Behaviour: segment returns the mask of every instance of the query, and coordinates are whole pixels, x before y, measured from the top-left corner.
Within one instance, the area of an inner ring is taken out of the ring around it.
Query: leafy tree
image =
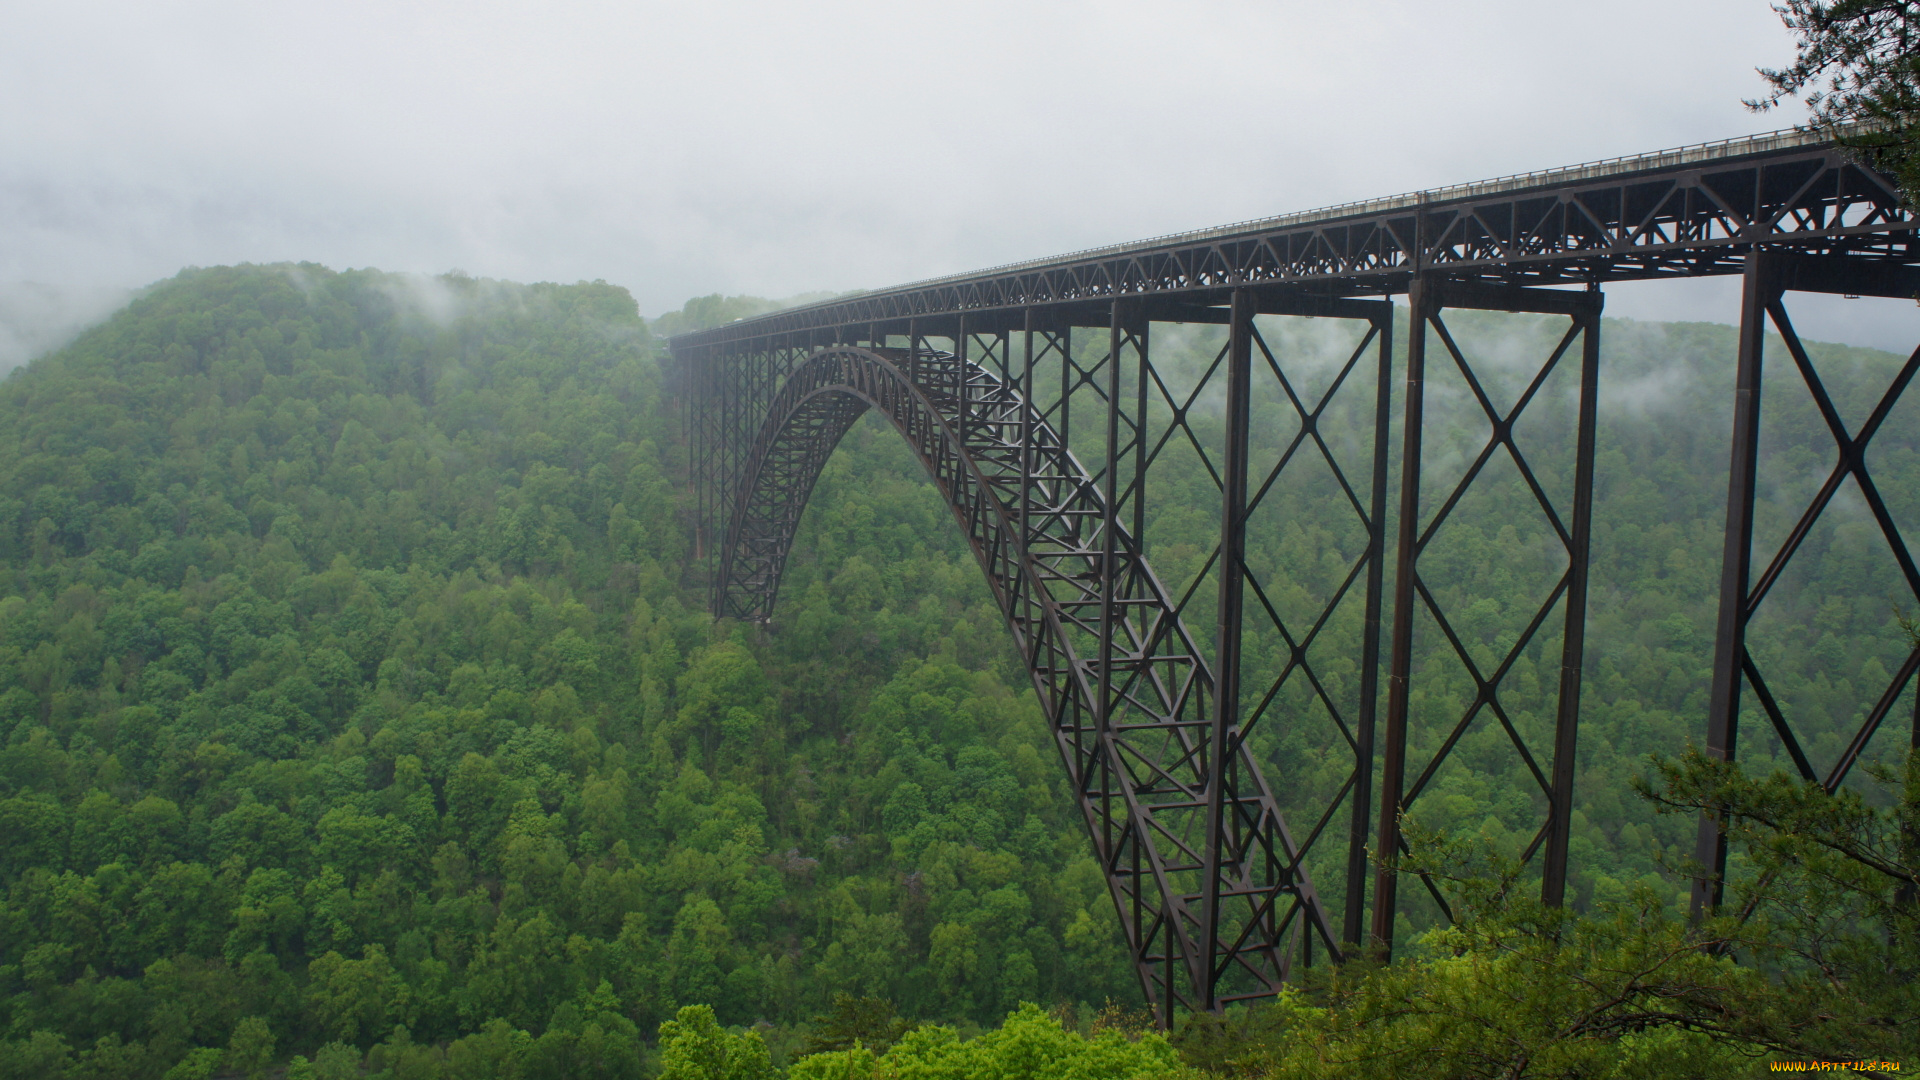
[[[1774,6],[1786,27],[1794,34],[1798,51],[1794,62],[1782,69],[1762,69],[1760,73],[1772,87],[1771,95],[1746,103],[1756,111],[1767,111],[1788,96],[1804,94],[1813,125],[1862,150],[1896,177],[1910,205],[1920,193],[1920,5],[1900,0],[1788,0]]]
[[[221,1068],[253,1080],[264,1075],[273,1058],[274,1037],[267,1021],[260,1017],[246,1017],[236,1026],[221,1064]]]
[[[1001,1026],[972,1039],[963,1039],[950,1027],[924,1026],[908,1032],[883,1055],[865,1047],[817,1054],[799,1059],[788,1073],[793,1080],[874,1080],[909,1077],[1068,1080],[1171,1080],[1195,1075],[1163,1036],[1149,1033],[1132,1040],[1114,1030],[1087,1036],[1066,1029],[1060,1020],[1028,1003],[1009,1015]]]
[[[732,1034],[719,1027],[709,1006],[698,1005],[682,1007],[673,1019],[660,1026],[660,1080],[767,1080],[775,1075],[764,1041],[758,1032]]]
[[[1920,910],[1912,900],[1920,883],[1920,747],[1913,749],[1902,769],[1880,766],[1872,769],[1893,797],[1873,806],[1858,790],[1832,792],[1779,771],[1763,779],[1694,750],[1677,759],[1658,763],[1661,788],[1649,793],[1669,812],[1715,814],[1750,860],[1753,873],[1731,882],[1731,911],[1754,914],[1756,926],[1741,936],[1747,951],[1778,973],[1780,1010],[1760,1023],[1753,1037],[1797,1056],[1834,1060],[1897,1060],[1920,1053]]]
[[[858,997],[845,993],[835,993],[830,1012],[813,1018],[813,1027],[804,1044],[804,1054],[849,1050],[858,1045],[881,1055],[911,1028],[911,1024],[899,1016],[895,1005],[887,999],[875,997]]]

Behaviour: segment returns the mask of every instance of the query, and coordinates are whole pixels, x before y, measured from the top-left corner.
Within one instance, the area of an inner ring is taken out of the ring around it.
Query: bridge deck
[[[675,350],[846,327],[920,320],[926,333],[945,317],[966,314],[974,331],[1024,318],[1024,309],[1037,308],[1072,317],[1074,307],[1100,308],[1119,298],[1138,297],[1143,318],[1208,319],[1208,313],[1190,309],[1220,303],[1231,288],[1247,285],[1320,297],[1403,293],[1417,271],[1517,285],[1546,285],[1737,273],[1744,253],[1757,243],[1900,262],[1914,261],[1913,220],[1887,179],[1817,133],[1784,131],[1457,185],[1119,244],[898,286],[801,307],[678,337]]]

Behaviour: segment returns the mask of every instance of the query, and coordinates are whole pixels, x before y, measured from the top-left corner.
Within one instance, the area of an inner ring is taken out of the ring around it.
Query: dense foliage
[[[1037,1060],[1064,1077],[1178,1073],[1167,1044],[1093,1017],[1139,995],[1033,698],[963,543],[898,437],[875,422],[856,425],[817,487],[770,632],[715,623],[701,611],[705,572],[689,541],[681,418],[652,337],[625,291],[276,266],[190,271],[151,290],[112,321],[0,383],[0,1077],[390,1074],[396,1077],[762,1075],[823,1049],[856,1075],[1015,1075]],[[1677,886],[1660,864],[1690,843],[1690,820],[1655,816],[1628,791],[1650,751],[1673,752],[1697,727],[1724,477],[1725,429],[1714,424],[1730,329],[1609,323],[1596,591],[1575,845],[1577,901],[1671,910]],[[1755,644],[1815,755],[1830,755],[1901,657],[1870,525],[1846,505],[1802,549],[1811,574],[1782,581]],[[1511,473],[1496,475],[1431,548],[1432,574],[1476,650],[1506,649],[1554,572],[1544,523]],[[1265,501],[1248,557],[1289,619],[1329,596],[1359,550],[1354,528],[1289,479]],[[1423,821],[1513,852],[1529,837],[1540,807],[1498,727],[1479,724],[1421,801]],[[1148,552],[1171,586],[1196,588],[1191,625],[1212,621],[1205,555],[1218,513],[1203,459],[1176,442],[1157,467]],[[1302,808],[1337,791],[1344,777],[1323,707],[1286,689],[1258,737]],[[1424,632],[1415,740],[1429,752],[1470,681],[1433,632]],[[1873,467],[1902,521],[1920,509],[1912,413],[1893,419]],[[1546,634],[1520,657],[1511,707],[1524,736],[1538,739],[1559,643]],[[1853,415],[1891,372],[1884,354],[1826,347],[1842,409]],[[1352,704],[1357,618],[1349,602],[1318,644],[1330,698]],[[1204,330],[1155,341],[1168,380],[1192,384],[1217,347]],[[1536,319],[1461,320],[1462,341],[1493,353],[1551,332]],[[1264,332],[1308,367],[1346,347],[1311,325],[1273,323]],[[1480,437],[1442,371],[1434,377],[1438,437],[1456,450]],[[835,993],[892,1003],[918,1030],[831,1020]],[[1818,416],[1770,396],[1768,439],[1817,446]],[[1769,474],[1767,523],[1788,520],[1816,456]],[[710,297],[661,322],[686,329],[760,309],[757,300]],[[1257,453],[1273,454],[1289,433],[1274,396],[1258,410]],[[1256,693],[1285,663],[1270,632],[1248,650]],[[1215,444],[1219,421],[1204,401],[1188,415],[1195,447]],[[1311,863],[1332,903],[1341,900],[1328,846]],[[1782,755],[1760,736],[1742,750],[1763,775]],[[1543,450],[1543,483],[1563,491],[1566,470]],[[1594,930],[1590,955],[1627,945]],[[1434,921],[1415,906],[1408,935]]]
[[[0,717],[0,972],[10,1070],[49,1076],[71,1053],[82,1076],[158,1074],[197,1047],[225,1048],[241,1029],[268,1056],[406,1037],[457,1062],[528,1053],[532,1075],[580,1075],[582,1056],[625,1061],[680,1002],[712,1003],[726,1022],[804,1020],[833,987],[895,996],[915,1014],[989,1020],[1025,999],[1098,999],[1128,990],[1099,876],[1081,850],[1033,712],[979,656],[998,653],[970,569],[900,457],[851,455],[822,486],[819,511],[834,572],[797,579],[794,599],[827,642],[788,649],[719,632],[689,602],[676,440],[649,337],[623,290],[332,273],[312,266],[193,271],[164,284],[63,353],[19,371],[0,392]]]

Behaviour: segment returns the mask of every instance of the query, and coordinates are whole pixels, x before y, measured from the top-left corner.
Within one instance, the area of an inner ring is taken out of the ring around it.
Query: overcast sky
[[[780,295],[885,285],[1130,238],[1789,126],[1801,109],[1755,117],[1740,105],[1763,88],[1753,68],[1788,60],[1792,42],[1764,0],[1468,0],[1464,2],[1056,2],[1045,0],[608,3],[334,3],[0,0],[0,287],[0,311],[77,311],[191,265],[290,260],[531,280],[604,279],[627,286],[650,316],[707,292]],[[1710,286],[1689,291],[1621,290],[1614,313],[1726,319],[1732,292]]]

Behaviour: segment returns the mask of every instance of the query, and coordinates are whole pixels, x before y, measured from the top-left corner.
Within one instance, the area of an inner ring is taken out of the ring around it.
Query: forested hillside
[[[558,1077],[578,1055],[630,1058],[677,1003],[712,1002],[724,1022],[796,1022],[825,1007],[829,988],[894,995],[912,1015],[992,1020],[1019,1002],[1128,995],[1101,881],[1074,833],[1036,715],[993,664],[999,639],[959,545],[901,456],[864,433],[819,495],[824,572],[795,579],[802,634],[759,646],[712,626],[686,563],[677,421],[664,406],[654,344],[623,289],[418,279],[306,266],[190,271],[0,388],[0,705],[6,748],[0,751],[0,982],[9,1054],[51,1062],[71,1047],[89,1075],[156,1075],[194,1047],[225,1047],[243,1020],[282,1057],[336,1040],[364,1046],[395,1031],[481,1059],[525,1031]]]
[[[654,339],[625,290],[347,272],[306,265],[189,271],[152,289],[111,321],[0,382],[0,1076],[198,1077],[282,1068],[419,1076],[634,1076],[652,1068],[656,1030],[687,1005],[711,1005],[719,1025],[757,1025],[783,1065],[839,993],[890,999],[904,1016],[975,1030],[1032,1001],[1077,1018],[1139,996],[1050,742],[969,553],[898,436],[872,421],[856,426],[816,489],[771,633],[712,621],[691,551],[682,420]],[[1698,729],[1724,484],[1727,327],[1608,324],[1609,417],[1602,444],[1595,604],[1573,890],[1582,904],[1626,898],[1637,883],[1674,895],[1657,861],[1692,834],[1688,818],[1656,819],[1626,788],[1651,751],[1675,752]],[[1870,529],[1848,508],[1810,541],[1812,576],[1783,585],[1780,628],[1759,644],[1826,755],[1903,652]],[[1509,475],[1434,550],[1476,648],[1499,648],[1551,561]],[[1285,612],[1306,611],[1357,555],[1352,533],[1300,491],[1281,486],[1249,555]],[[1427,822],[1517,846],[1534,807],[1496,728],[1481,726],[1426,798]],[[1200,572],[1217,513],[1201,465],[1170,458],[1145,535],[1157,569],[1178,589]],[[1327,732],[1301,718],[1260,735],[1303,805],[1340,783]],[[1873,465],[1902,522],[1920,520],[1920,421],[1905,410]],[[1849,416],[1891,375],[1893,357],[1831,347]],[[1429,635],[1418,740],[1467,693]],[[1769,474],[1770,529],[1826,462],[1824,450]],[[1548,635],[1527,652],[1516,695],[1547,693],[1559,645]],[[1165,341],[1169,377],[1205,369],[1214,344],[1201,332]],[[1768,400],[1779,446],[1820,434],[1784,393]],[[664,321],[684,329],[755,308],[713,296]],[[1461,331],[1489,343],[1546,331],[1489,318]],[[1065,1038],[1033,1011],[995,1038]],[[1441,403],[1436,430],[1468,446],[1475,432]],[[1267,640],[1249,653],[1256,676],[1283,662]],[[1334,695],[1358,692],[1350,663],[1327,672]],[[1329,644],[1352,640],[1351,611],[1330,623]],[[1523,731],[1539,725],[1538,702],[1515,701]]]

